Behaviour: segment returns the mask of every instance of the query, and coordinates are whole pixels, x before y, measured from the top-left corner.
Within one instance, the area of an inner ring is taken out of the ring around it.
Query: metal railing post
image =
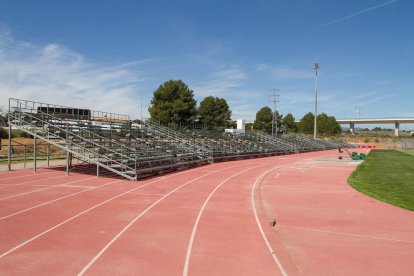
[[[26,168],[27,153],[26,147],[28,146],[24,145],[24,168]]]
[[[37,138],[35,134],[34,136],[34,140],[33,138],[34,144],[34,152],[33,154],[34,158],[33,162],[34,160],[34,172],[38,171],[37,170]]]
[[[49,167],[50,163],[50,157],[49,159],[50,151],[50,143],[48,143],[47,146],[47,167]]]
[[[11,130],[10,115],[9,118],[9,129],[8,146],[8,169],[10,172],[11,168],[11,163],[12,153],[11,136]]]
[[[67,154],[66,167],[66,174],[69,175],[70,161],[70,154],[69,150],[67,150]]]
[[[66,174],[69,175],[69,166],[70,168],[69,160],[70,156],[68,155],[70,155],[69,150],[70,146],[69,141],[68,131],[69,125],[70,124],[66,123],[66,148],[67,152],[66,169]]]

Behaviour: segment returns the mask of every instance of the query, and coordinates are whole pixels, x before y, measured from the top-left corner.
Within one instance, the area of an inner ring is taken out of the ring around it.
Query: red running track
[[[43,168],[36,174],[30,171],[16,171],[0,174],[0,274],[141,275],[414,275],[414,213],[369,198],[355,191],[347,185],[346,179],[355,167],[355,163],[338,161],[336,151],[320,152],[220,163],[137,182],[108,178],[98,178],[75,173],[67,177],[63,172]],[[268,222],[276,218],[277,224],[272,228]]]

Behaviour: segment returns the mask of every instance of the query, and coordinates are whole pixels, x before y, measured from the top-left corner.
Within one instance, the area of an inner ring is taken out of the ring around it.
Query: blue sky
[[[313,109],[314,81],[313,62],[318,59],[321,66],[319,72],[319,112],[325,112],[338,118],[357,117],[356,106],[360,107],[362,118],[387,117],[414,117],[413,69],[414,51],[414,2],[409,0],[355,0],[333,1],[329,0],[297,1],[262,0],[216,1],[46,1],[0,0],[0,106],[6,107],[9,96],[67,105],[72,105],[139,116],[141,94],[143,99],[143,116],[148,116],[147,110],[153,91],[167,79],[181,79],[189,85],[199,102],[206,96],[212,95],[226,98],[233,112],[233,119],[254,119],[256,113],[262,106],[271,105],[270,90],[274,88],[281,89],[277,109],[284,114],[290,112],[298,119]]]

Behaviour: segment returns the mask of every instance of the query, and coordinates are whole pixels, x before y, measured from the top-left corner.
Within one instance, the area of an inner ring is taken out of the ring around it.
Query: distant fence
[[[401,139],[400,141],[396,141],[390,142],[387,143],[388,148],[391,149],[407,150],[414,149],[414,139]]]

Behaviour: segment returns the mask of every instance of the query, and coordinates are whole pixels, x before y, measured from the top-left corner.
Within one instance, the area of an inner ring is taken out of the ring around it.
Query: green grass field
[[[369,153],[367,160],[357,167],[348,180],[349,184],[357,190],[367,195],[382,201],[410,210],[414,211],[414,151],[377,150],[374,150]]]
[[[414,157],[414,150],[401,150],[401,152],[411,155],[413,155]]]

